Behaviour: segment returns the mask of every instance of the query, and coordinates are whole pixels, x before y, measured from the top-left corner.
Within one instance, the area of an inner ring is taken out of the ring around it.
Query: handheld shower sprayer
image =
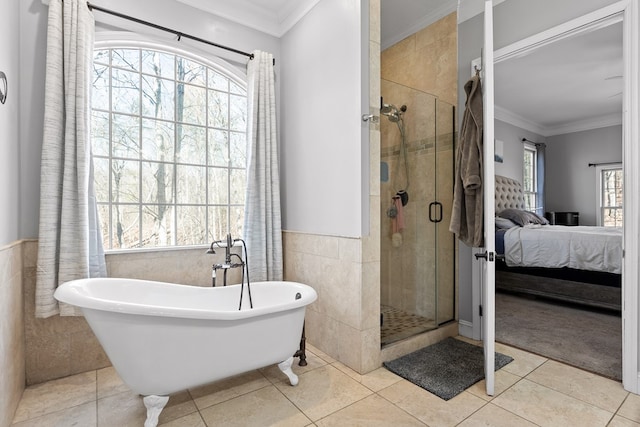
[[[387,116],[390,121],[396,123],[400,122],[402,119],[402,114],[407,111],[407,106],[403,105],[399,108],[392,104],[383,103],[380,110],[383,115]]]

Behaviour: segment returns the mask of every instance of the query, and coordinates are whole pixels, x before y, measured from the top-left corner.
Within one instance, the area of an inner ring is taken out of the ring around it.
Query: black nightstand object
[[[545,217],[549,222],[552,225],[579,226],[579,212],[546,212]]]

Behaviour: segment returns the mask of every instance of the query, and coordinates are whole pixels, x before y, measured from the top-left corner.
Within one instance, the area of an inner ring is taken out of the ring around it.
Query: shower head
[[[388,117],[390,121],[395,123],[399,122],[402,118],[401,116],[407,109],[406,105],[402,105],[399,110],[395,105],[385,103],[380,110],[381,114],[382,114]]]
[[[380,110],[383,115],[388,115],[396,113],[399,110],[394,105],[388,104],[385,103],[381,108],[381,110]]]

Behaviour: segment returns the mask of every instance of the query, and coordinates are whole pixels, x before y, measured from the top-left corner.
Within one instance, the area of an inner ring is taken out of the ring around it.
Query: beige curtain
[[[97,221],[97,211],[93,194],[89,132],[90,108],[90,76],[93,53],[94,21],[85,0],[51,0],[49,4],[45,92],[45,111],[41,168],[40,211],[36,291],[36,317],[48,317],[56,314],[67,315],[79,314],[76,308],[58,303],[53,295],[57,286],[67,281],[80,278],[106,276],[104,257]]]
[[[250,281],[283,280],[283,265],[278,154],[276,123],[275,78],[273,56],[267,52],[253,51],[254,58],[248,62],[248,132],[247,186],[245,202],[244,239],[247,246]]]

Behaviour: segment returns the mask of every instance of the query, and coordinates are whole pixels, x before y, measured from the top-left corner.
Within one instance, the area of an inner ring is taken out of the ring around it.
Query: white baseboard
[[[463,336],[467,338],[473,339],[473,323],[467,321],[461,320],[458,321],[459,327],[459,335]]]

